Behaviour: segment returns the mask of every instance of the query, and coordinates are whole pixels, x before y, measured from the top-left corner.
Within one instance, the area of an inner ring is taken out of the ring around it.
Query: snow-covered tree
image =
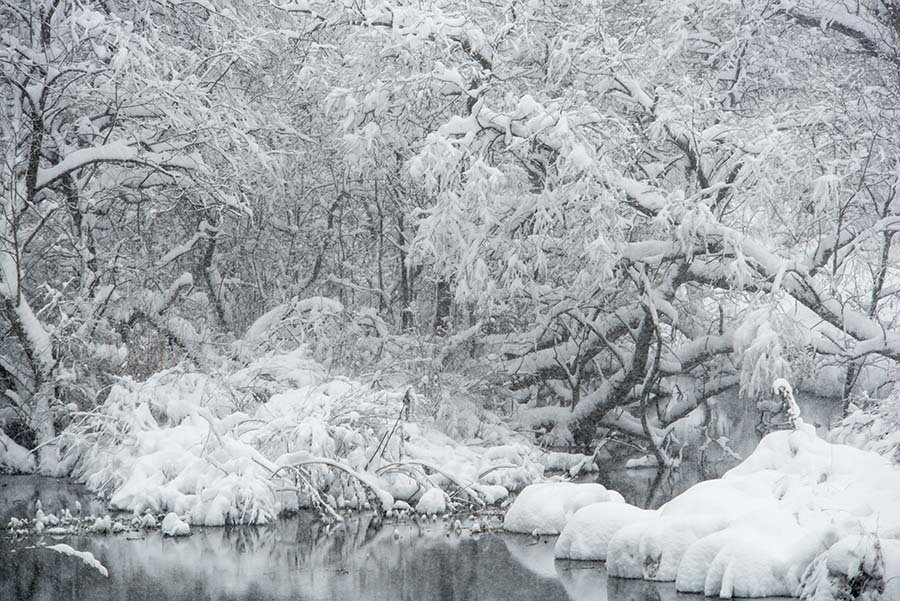
[[[0,358],[7,399],[43,445],[45,468],[52,472],[54,424],[67,402],[91,400],[90,370],[116,372],[144,342],[139,333],[146,328],[201,362],[207,353],[210,323],[224,331],[231,320],[228,291],[217,264],[217,247],[231,218],[251,214],[255,194],[248,193],[255,177],[269,167],[269,150],[260,144],[293,136],[276,114],[264,115],[265,103],[251,101],[269,92],[252,75],[286,37],[275,34],[276,13],[228,3],[82,2],[34,0],[4,3],[0,10],[0,84],[4,92],[0,128],[4,160],[0,170],[3,215],[0,221],[0,296],[3,300],[3,326],[7,331]]]
[[[848,394],[866,356],[895,358],[892,270],[896,177],[896,127],[884,112],[896,87],[895,59],[883,15],[861,6],[852,14],[840,4],[705,3],[688,1],[629,5],[511,4],[507,6],[439,3],[414,8],[380,6],[321,17],[377,35],[393,50],[379,57],[384,69],[399,69],[404,48],[412,46],[422,55],[440,49],[430,68],[431,89],[414,72],[401,79],[423,98],[437,89],[453,115],[417,138],[408,171],[424,192],[412,258],[452,284],[458,309],[476,306],[478,315],[493,322],[507,375],[523,384],[540,382],[572,410],[535,412],[542,419],[567,422],[581,438],[590,438],[599,424],[661,442],[670,423],[721,390],[742,384],[746,394],[767,391],[772,377],[799,376],[809,363],[831,363],[844,371]],[[783,39],[792,39],[789,60]]]

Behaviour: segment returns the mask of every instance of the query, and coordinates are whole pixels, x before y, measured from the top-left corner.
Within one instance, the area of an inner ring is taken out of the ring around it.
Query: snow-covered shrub
[[[108,498],[114,508],[136,512],[174,512],[194,524],[263,523],[275,519],[279,513],[309,507],[337,519],[334,509],[372,507],[390,510],[396,497],[413,503],[427,491],[439,488],[456,492],[447,502],[481,505],[494,502],[541,477],[544,469],[536,449],[490,414],[482,414],[483,425],[462,444],[441,432],[431,416],[417,408],[424,404],[409,388],[373,389],[372,384],[327,375],[327,370],[302,347],[284,353],[270,352],[239,368],[209,375],[178,368],[165,370],[140,383],[125,377],[112,387],[104,403],[93,412],[83,412],[63,436],[74,475]]]

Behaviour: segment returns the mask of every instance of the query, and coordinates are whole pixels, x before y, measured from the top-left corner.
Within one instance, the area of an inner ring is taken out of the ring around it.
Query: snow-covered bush
[[[370,384],[329,375],[303,346],[285,353],[269,353],[238,369],[209,376],[181,368],[165,370],[140,383],[124,377],[112,388],[103,404],[93,412],[83,412],[63,436],[73,474],[108,499],[113,508],[135,512],[174,513],[188,518],[191,524],[266,523],[283,512],[312,507],[335,519],[335,509],[372,507],[384,511],[392,509],[395,498],[412,503],[435,489],[445,489],[449,505],[493,503],[542,476],[541,452],[489,414],[485,414],[485,424],[462,445],[438,430],[434,419],[420,409],[419,397],[407,388],[375,389]],[[427,507],[438,506],[433,491]]]

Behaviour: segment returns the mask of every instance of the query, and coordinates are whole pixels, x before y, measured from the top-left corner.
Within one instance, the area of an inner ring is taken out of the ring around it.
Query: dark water
[[[329,530],[308,516],[286,519],[265,527],[197,528],[189,538],[163,539],[158,532],[96,536],[69,536],[57,541],[51,537],[12,539],[5,528],[10,516],[34,516],[36,500],[40,499],[45,512],[58,512],[80,500],[87,512],[103,514],[106,510],[82,486],[62,481],[35,477],[0,477],[0,601],[186,600],[354,600],[427,601],[700,601],[703,597],[675,593],[673,584],[608,578],[602,564],[553,560],[554,536],[534,541],[531,537],[498,533],[473,534],[468,527],[459,534],[450,531],[446,522],[386,523],[382,528],[373,528],[367,515],[348,515],[343,526]],[[703,465],[686,461],[678,471],[658,473],[654,470],[627,470],[614,466],[603,469],[596,480],[621,492],[629,503],[654,509],[700,480],[717,477],[736,463],[719,453]],[[757,443],[755,406],[734,399],[728,408],[728,426],[733,448],[745,457]],[[810,398],[800,400],[808,422],[826,426],[838,410],[835,402]],[[109,571],[108,579],[76,559],[40,547],[64,542],[79,550],[91,552]],[[500,516],[493,516],[491,524],[499,526]]]

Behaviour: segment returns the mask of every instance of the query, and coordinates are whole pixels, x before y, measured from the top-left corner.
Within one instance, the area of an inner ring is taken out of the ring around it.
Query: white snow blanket
[[[562,531],[570,517],[583,507],[596,503],[623,502],[621,495],[596,483],[547,482],[527,486],[518,496],[504,517],[503,528],[509,532],[547,534],[557,534]]]
[[[626,505],[599,503],[585,506],[568,520],[555,547],[557,558],[606,561],[610,576],[675,582],[678,591],[726,597],[800,596],[818,601],[845,599],[847,590],[869,589],[871,599],[900,599],[900,593],[890,595],[900,584],[900,475],[900,470],[881,455],[821,440],[812,427],[801,423],[798,430],[772,433],[763,439],[753,454],[719,480],[700,483],[655,511],[645,511]]]

